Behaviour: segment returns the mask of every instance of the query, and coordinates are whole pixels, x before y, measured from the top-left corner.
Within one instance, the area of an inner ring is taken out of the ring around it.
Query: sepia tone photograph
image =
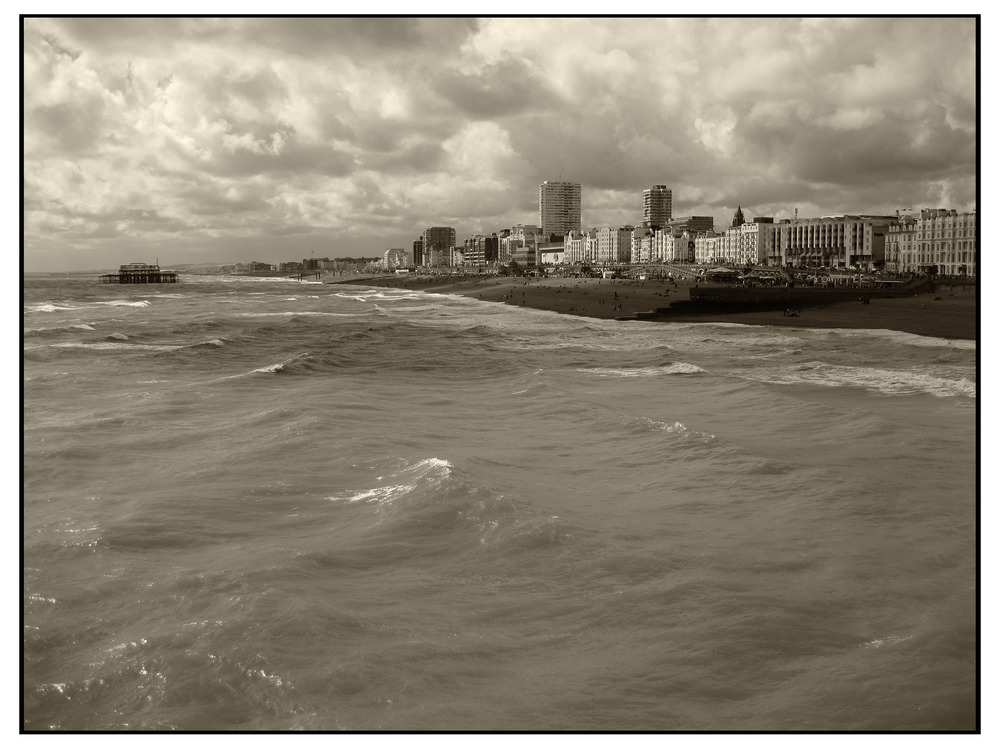
[[[979,734],[979,16],[604,16],[522,15],[220,16],[21,15],[21,733],[213,732]]]

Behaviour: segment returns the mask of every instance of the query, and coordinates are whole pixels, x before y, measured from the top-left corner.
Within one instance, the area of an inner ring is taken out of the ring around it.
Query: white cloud
[[[946,199],[955,208],[971,208],[975,201],[976,45],[973,19],[838,18],[492,18],[371,18],[283,19],[25,19],[24,55],[25,244],[28,269],[44,247],[91,266],[101,258],[117,264],[115,239],[207,253],[221,261],[245,251],[255,232],[272,259],[283,258],[281,238],[309,237],[332,256],[406,245],[426,225],[450,223],[463,234],[535,220],[538,182],[559,177],[582,182],[585,222],[636,222],[643,187],[664,182],[674,189],[675,213],[711,214],[726,223],[738,202],[756,214],[796,205],[826,213]]]

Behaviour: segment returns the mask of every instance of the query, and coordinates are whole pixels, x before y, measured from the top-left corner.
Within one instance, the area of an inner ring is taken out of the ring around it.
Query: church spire
[[[734,215],[732,225],[734,227],[738,227],[744,224],[745,222],[744,216],[740,205]]]

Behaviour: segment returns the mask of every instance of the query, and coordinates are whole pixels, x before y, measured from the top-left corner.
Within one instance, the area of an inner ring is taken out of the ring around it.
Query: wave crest
[[[772,384],[787,385],[805,384],[827,387],[857,387],[885,395],[930,394],[939,397],[964,397],[975,398],[977,394],[976,384],[965,377],[955,379],[924,371],[909,371],[827,364],[821,361],[810,361],[788,368],[742,372],[741,376],[753,380]]]
[[[606,377],[634,378],[639,377],[652,377],[664,375],[687,374],[698,374],[706,371],[696,365],[684,362],[674,362],[658,366],[634,367],[607,367],[585,368],[579,369],[580,372]]]

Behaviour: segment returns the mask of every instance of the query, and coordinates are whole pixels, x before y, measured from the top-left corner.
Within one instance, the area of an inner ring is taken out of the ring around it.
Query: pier
[[[178,273],[170,270],[160,270],[159,266],[143,263],[131,263],[120,266],[118,273],[104,274],[100,277],[102,283],[117,284],[175,283],[179,280]]]

